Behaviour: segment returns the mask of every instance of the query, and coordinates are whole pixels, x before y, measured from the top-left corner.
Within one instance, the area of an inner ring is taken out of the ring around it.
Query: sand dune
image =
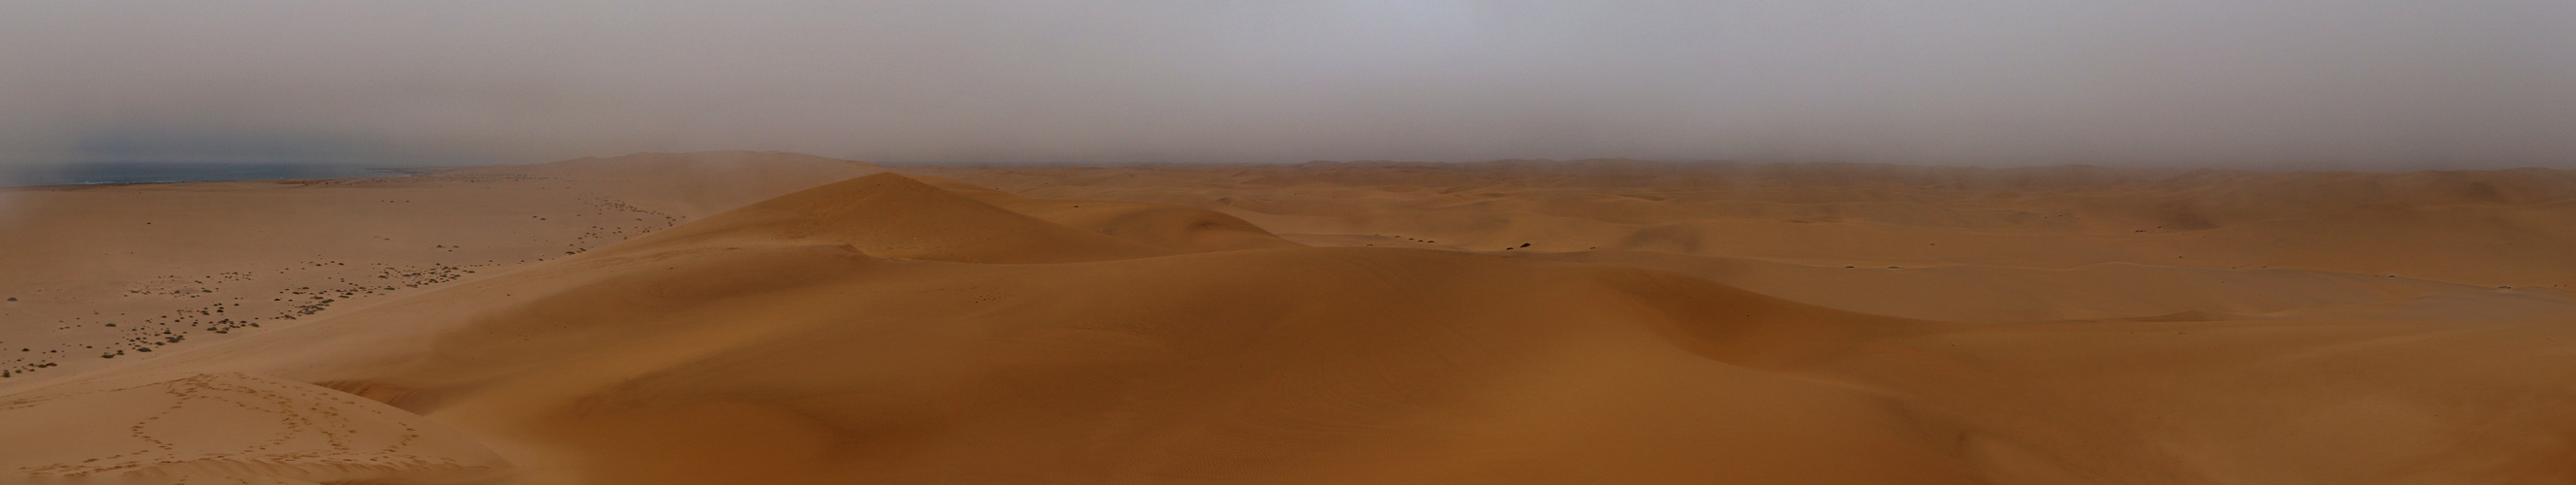
[[[883,171],[873,164],[793,153],[732,151],[725,152],[653,153],[606,158],[587,158],[531,165],[471,167],[442,171],[436,175],[448,177],[553,179],[599,192],[601,197],[623,201],[647,210],[685,218],[701,217],[825,183]]]
[[[2564,321],[2518,323],[2098,323],[1992,326],[1870,342],[1811,372],[1901,395],[1909,413],[1955,427],[1950,450],[1991,483],[2558,483],[2576,476],[2567,458],[2576,454],[2564,437],[2576,419],[2559,410],[2576,397],[2568,364],[2576,334]]]
[[[1492,252],[1510,250],[1678,270],[1771,294],[1883,314],[1970,321],[2016,321],[2144,317],[2191,312],[2228,318],[2455,319],[2444,312],[2469,311],[2480,319],[2566,319],[2576,284],[2576,205],[2576,173],[2539,169],[2395,174],[2118,170],[2083,167],[1992,169],[1833,164],[1677,164],[1610,160],[1582,162],[1497,162],[1481,164],[1319,163],[1290,166],[1077,168],[924,168],[919,170],[1040,197],[1120,199],[1194,206],[1231,214],[1299,241],[1324,245],[1416,247]],[[2216,290],[2249,281],[2262,281],[2259,291]],[[2363,277],[2412,282],[2394,285],[2359,284]],[[1628,251],[1627,255],[1563,255],[1595,251]],[[1728,264],[1762,271],[1709,271]],[[1882,272],[1802,271],[1848,267]]]
[[[0,302],[0,348],[0,374],[54,376],[155,356],[155,350],[222,340],[437,286],[575,254],[779,195],[878,171],[864,163],[791,154],[720,152],[699,154],[653,154],[519,166],[477,167],[403,178],[54,187],[5,189],[13,202],[0,236],[0,295],[17,300]]]
[[[12,439],[0,442],[0,465],[28,478],[52,477],[63,483],[93,479],[107,483],[269,483],[457,481],[486,478],[503,465],[496,456],[471,439],[410,413],[322,387],[239,374],[128,375],[56,385],[37,392],[14,394],[0,404],[0,422],[9,423]]]
[[[2116,171],[2075,167],[1993,171],[1867,166],[1689,166],[1606,161],[1102,169],[902,168],[735,204],[725,188],[656,203],[729,209],[591,250],[513,266],[143,358],[1,384],[0,433],[33,452],[0,454],[15,476],[445,483],[2557,483],[2576,478],[2569,435],[2576,320],[2554,258],[2517,259],[2571,246],[2560,222],[2576,196],[2560,172],[2375,175]],[[514,168],[541,183],[714,174],[603,159]],[[2342,241],[2327,227],[2370,228],[2450,233],[2377,241]],[[2188,213],[2205,225],[2139,232],[2136,223]],[[770,157],[784,167],[746,173],[822,171],[811,159]],[[146,437],[166,451],[135,459],[120,441]],[[2369,261],[2374,254],[2437,250],[2416,262]],[[681,182],[599,182],[598,194]],[[2297,252],[2315,261],[2232,265]],[[248,451],[252,435],[288,444]],[[82,436],[43,446],[25,437]],[[2177,199],[2205,205],[2158,213]],[[2242,193],[2234,200],[2171,192]]]
[[[2305,269],[2181,267],[2119,262],[2060,269],[1973,265],[1907,267],[1810,265],[1753,259],[1687,255],[1660,252],[1602,250],[1521,255],[1532,258],[1611,264],[1671,270],[1798,301],[1873,314],[1937,320],[1987,322],[2030,322],[2133,319],[2231,320],[2337,320],[2448,321],[2563,320],[2576,308],[2570,292],[2546,288],[2505,289],[2457,283]]]

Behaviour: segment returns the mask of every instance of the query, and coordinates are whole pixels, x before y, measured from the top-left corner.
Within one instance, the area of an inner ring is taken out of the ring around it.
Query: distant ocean
[[[30,186],[201,182],[294,179],[314,179],[407,176],[411,174],[393,169],[343,164],[229,162],[87,162],[49,165],[0,166],[0,186]]]

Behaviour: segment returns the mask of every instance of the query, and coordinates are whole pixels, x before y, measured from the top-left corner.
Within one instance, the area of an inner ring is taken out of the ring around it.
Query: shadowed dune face
[[[2122,483],[2555,483],[2574,479],[2576,420],[2557,410],[2576,401],[2576,328],[2549,314],[2566,300],[2549,289],[2494,291],[2447,279],[2356,274],[2345,264],[2261,269],[2125,257],[2228,241],[2205,234],[2325,225],[2435,224],[2420,218],[2373,219],[2374,205],[2252,218],[2273,208],[2171,205],[2165,195],[2067,220],[1992,212],[2050,197],[2099,197],[2218,175],[2089,171],[1844,173],[1789,166],[1723,190],[1768,194],[1736,200],[1701,193],[1719,182],[1675,176],[1656,164],[1609,164],[1605,171],[1536,177],[1461,170],[1189,169],[1104,178],[1078,169],[1026,194],[1080,193],[1092,200],[1031,198],[1008,190],[1032,171],[938,170],[948,177],[870,174],[740,206],[626,242],[1,397],[0,431],[15,437],[54,428],[111,430],[156,419],[161,393],[81,393],[95,386],[231,380],[294,405],[226,410],[254,421],[313,415],[439,434],[437,454],[480,469],[277,463],[252,467],[149,467],[161,476],[435,483]],[[2400,211],[2465,211],[2454,223],[2493,231],[2317,249],[2347,256],[2518,233],[2517,243],[2558,244],[2555,233],[2507,231],[2561,216],[2555,183],[2434,176],[2426,181],[2273,181],[2243,174],[2230,180],[2257,201],[2269,190],[2377,193]],[[124,451],[104,444],[0,456],[0,470],[43,475]],[[240,461],[230,432],[160,437],[176,452]],[[2112,225],[2174,206],[2208,228],[2131,233]],[[2513,278],[2512,251],[2457,254],[2460,275]],[[1850,254],[1905,261],[1898,269],[1831,262]],[[1959,323],[1878,315],[1975,315]],[[1513,162],[1499,168],[1545,172],[1555,164]],[[1635,245],[1573,249],[1593,237]],[[1262,227],[1311,229],[1282,238]]]

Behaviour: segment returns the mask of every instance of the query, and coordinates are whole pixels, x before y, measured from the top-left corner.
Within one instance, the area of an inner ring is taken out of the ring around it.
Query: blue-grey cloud
[[[528,160],[653,150],[772,149],[885,161],[1255,161],[1631,157],[1671,159],[1838,160],[1960,164],[2096,163],[2425,167],[2576,166],[2576,28],[2576,5],[2567,2],[2273,1],[1630,1],[1578,2],[1411,0],[1089,2],[986,0],[947,2],[336,2],[156,1],[8,2],[0,11],[0,147],[15,161],[96,157],[97,139],[156,132],[182,139],[296,140],[372,156],[428,160]]]

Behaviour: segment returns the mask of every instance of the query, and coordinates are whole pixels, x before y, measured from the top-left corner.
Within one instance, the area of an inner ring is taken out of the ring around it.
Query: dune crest
[[[605,158],[586,158],[530,165],[469,167],[444,171],[438,175],[457,177],[522,178],[565,180],[599,191],[605,196],[652,211],[685,218],[706,216],[816,185],[884,171],[882,167],[870,163],[783,152],[717,151],[681,153],[647,153]]]
[[[882,173],[812,188],[737,209],[608,249],[613,252],[666,250],[685,245],[800,244],[845,245],[871,256],[968,262],[1015,263],[1065,262],[1169,255],[1177,251],[1056,224],[952,193],[898,174]]]

